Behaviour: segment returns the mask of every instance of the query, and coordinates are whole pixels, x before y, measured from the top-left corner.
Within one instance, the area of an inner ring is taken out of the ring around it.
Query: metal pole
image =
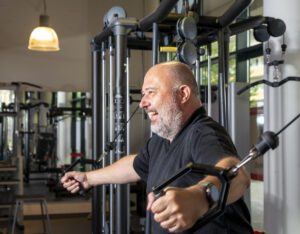
[[[114,52],[112,36],[110,36],[109,39],[109,48],[110,64],[109,62],[110,68],[109,89],[109,138],[110,142],[114,142],[114,82],[114,66],[115,68]],[[115,185],[110,183],[109,188],[109,209],[110,213],[109,224],[109,232],[112,234],[114,233],[114,224],[115,204],[115,194],[114,196]],[[114,149],[110,150],[110,164],[112,164],[115,160]]]
[[[92,159],[96,161],[101,152],[101,108],[99,104],[101,101],[101,90],[100,73],[100,69],[99,63],[100,65],[101,48],[96,44],[92,42],[92,111],[93,109],[92,118]],[[101,186],[93,188],[92,201],[92,230],[93,234],[101,234],[102,220],[100,217],[102,208],[101,207],[101,200],[102,202],[101,195],[102,195],[101,190]]]
[[[196,60],[195,69],[195,73],[196,81],[199,87],[200,87],[202,83],[200,79],[200,63],[199,56]]]
[[[71,153],[76,153],[76,144],[77,146],[76,137],[77,133],[76,124],[77,121],[76,112],[74,109],[76,108],[77,104],[77,102],[72,100],[76,100],[77,98],[77,94],[76,92],[72,92],[71,97],[72,102],[71,104],[72,108],[70,122],[71,120],[70,137],[71,149]],[[71,163],[72,163],[76,160],[72,157],[70,157],[71,159]]]
[[[159,34],[158,25],[155,21],[153,24],[152,34],[153,33],[152,49],[153,53],[153,65],[157,64],[159,60],[158,58],[159,58],[158,54],[159,50]]]
[[[115,96],[115,104],[116,108],[115,115],[115,133],[119,134],[116,140],[116,148],[115,153],[117,161],[126,154],[125,148],[126,144],[126,136],[123,129],[125,129],[126,133],[126,118],[127,120],[126,111],[126,61],[125,61],[127,42],[127,34],[126,27],[122,25],[116,25],[113,30],[115,38],[116,58],[116,73]],[[126,203],[129,198],[127,197],[128,191],[128,186],[125,184],[116,184],[116,234],[124,234],[124,231],[128,229],[127,226],[127,220],[126,216],[128,212],[127,209]]]
[[[207,47],[207,57],[208,65],[207,69],[208,87],[208,116],[212,116],[212,108],[211,91],[211,44],[208,44]]]
[[[157,64],[158,62],[159,43],[159,35],[158,24],[155,22],[154,21],[152,30],[153,34],[152,38],[153,38],[152,44],[153,60],[153,65]],[[146,211],[146,223],[145,234],[151,234],[151,216],[150,211]]]
[[[30,166],[31,162],[30,151],[30,136],[31,124],[31,120],[32,116],[31,115],[31,111],[30,104],[25,109],[24,111],[26,112],[27,110],[27,120],[26,118],[27,123],[26,126],[22,126],[24,127],[23,132],[24,141],[25,145],[24,149],[25,151],[25,170],[24,181],[27,183],[29,183],[30,179]],[[28,91],[27,96],[29,103],[30,103],[30,94]]]
[[[79,135],[80,139],[80,151],[84,156],[84,158],[87,158],[88,155],[87,154],[85,142],[86,138],[86,124],[87,120],[86,115],[82,115],[80,119],[80,131]],[[87,94],[82,92],[80,94],[81,101],[80,102],[80,107],[82,108],[86,108],[87,106],[86,100],[87,98]],[[86,170],[86,165],[83,165],[84,171]]]
[[[101,57],[102,65],[101,64],[102,70],[102,74],[101,85],[102,91],[101,89],[102,98],[102,102],[101,106],[102,110],[102,121],[101,125],[102,135],[102,152],[105,152],[106,138],[106,115],[107,111],[106,100],[106,53],[105,42],[102,42],[101,45],[102,53]],[[102,185],[102,233],[106,233],[106,204],[106,185]],[[102,161],[102,165],[104,168],[107,164],[107,159],[105,156]]]
[[[219,78],[218,82],[219,100],[219,121],[221,125],[227,129],[228,129],[227,112],[227,108],[226,87],[228,83],[228,61],[229,55],[228,57],[229,37],[227,31],[225,28],[219,29],[218,36],[219,59]]]
[[[125,119],[128,119],[130,115],[130,75],[129,70],[130,58],[130,51],[131,50],[127,49],[126,64],[126,96],[127,94],[126,103],[126,114],[127,118]],[[127,203],[127,233],[130,233],[130,198],[130,186],[128,183],[127,188],[127,198],[128,196]],[[128,121],[127,123],[126,130],[127,128],[126,135],[126,140],[127,138],[126,145],[126,154],[129,155],[130,153],[130,121]]]

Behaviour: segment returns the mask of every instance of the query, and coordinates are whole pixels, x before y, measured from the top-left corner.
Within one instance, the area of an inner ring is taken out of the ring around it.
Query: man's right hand
[[[71,171],[71,172],[64,173],[66,174],[61,178],[61,183],[62,183],[64,188],[66,188],[69,192],[74,193],[78,192],[80,189],[81,188],[87,189],[91,187],[91,186],[88,182],[87,178],[86,173],[82,172]]]

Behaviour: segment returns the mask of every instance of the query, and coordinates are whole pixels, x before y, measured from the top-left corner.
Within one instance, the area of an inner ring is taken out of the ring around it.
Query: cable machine
[[[96,163],[95,167],[104,167],[130,153],[129,135],[130,136],[128,123],[130,106],[129,71],[129,57],[130,49],[152,50],[152,64],[159,63],[159,49],[161,45],[179,45],[174,37],[180,20],[188,15],[171,12],[179,0],[163,0],[155,11],[141,20],[134,18],[127,17],[125,11],[119,7],[112,7],[104,17],[104,28],[102,32],[94,37],[91,43],[92,61],[92,110],[92,158]],[[198,48],[203,45],[209,45],[214,41],[218,41],[219,47],[219,72],[218,87],[220,122],[226,129],[228,124],[227,97],[228,72],[229,40],[230,35],[238,34],[266,23],[267,18],[259,16],[233,23],[237,16],[250,5],[251,0],[236,0],[221,17],[196,16],[199,20],[195,21],[196,35],[190,38],[178,47],[176,52],[178,59],[192,66],[196,66],[199,70]],[[129,185],[103,185],[93,189],[92,204],[92,212],[93,216],[92,225],[93,233],[130,233]],[[144,36],[146,32],[151,33],[151,37]],[[105,214],[109,208],[109,215]],[[171,39],[166,41],[170,35]],[[184,23],[182,27],[184,33]],[[109,204],[106,208],[107,200]],[[200,5],[194,8],[198,9]],[[108,145],[107,142],[113,143]]]

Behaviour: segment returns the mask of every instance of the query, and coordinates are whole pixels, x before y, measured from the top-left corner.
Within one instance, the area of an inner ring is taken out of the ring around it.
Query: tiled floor
[[[80,216],[76,216],[56,217],[52,217],[51,220],[51,228],[52,234],[88,234],[92,233],[91,230],[91,221],[89,217],[89,215],[82,215]],[[31,220],[25,220],[24,223],[25,229],[24,234],[39,234],[44,232],[42,222],[39,220],[33,219]]]

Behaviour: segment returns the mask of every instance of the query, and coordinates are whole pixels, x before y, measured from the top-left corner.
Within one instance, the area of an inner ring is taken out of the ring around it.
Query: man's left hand
[[[153,192],[148,195],[148,204],[147,209],[152,211],[156,222],[160,223],[161,227],[168,230],[170,232],[181,232],[190,228],[194,225],[197,220],[207,212],[208,206],[204,191],[200,186],[197,185],[186,188],[181,188],[169,187],[165,189],[165,195],[162,196],[155,200]]]

